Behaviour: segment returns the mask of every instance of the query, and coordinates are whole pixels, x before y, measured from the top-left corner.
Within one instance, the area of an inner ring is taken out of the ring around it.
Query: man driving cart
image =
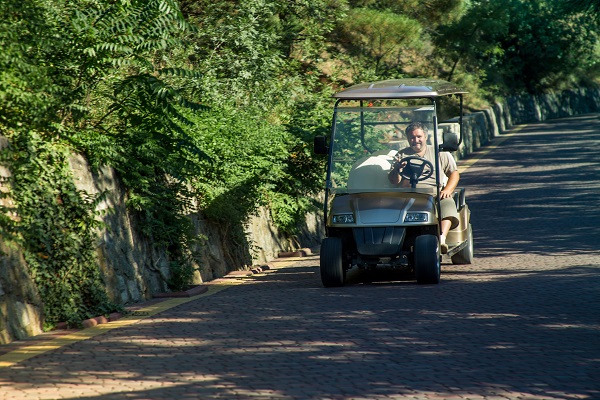
[[[460,177],[456,162],[450,152],[439,152],[440,170],[444,173],[440,195],[441,220],[440,224],[441,228],[440,240],[441,250],[443,254],[447,253],[448,249],[446,242],[446,238],[450,230],[455,228],[459,223],[459,218],[456,205],[453,199],[453,194],[458,184]],[[419,157],[429,161],[433,164],[435,163],[435,153],[432,145],[427,145],[428,133],[428,129],[426,125],[420,122],[414,122],[406,128],[405,133],[409,146],[396,154],[394,163],[388,175],[390,183],[404,187],[410,187],[410,180],[402,177],[403,168],[406,168],[406,162],[401,162],[408,157]],[[433,173],[430,177],[417,183],[417,187],[435,187],[437,182]]]
[[[326,235],[321,244],[320,257],[320,271],[322,284],[327,287],[344,285],[347,271],[355,268],[364,270],[391,269],[404,271],[412,275],[419,284],[436,284],[440,282],[442,254],[446,254],[454,264],[471,264],[473,256],[473,236],[464,188],[457,188],[459,177],[455,160],[448,152],[457,151],[462,139],[462,97],[466,91],[450,82],[421,78],[360,83],[336,93],[331,133],[328,138],[321,136],[315,137],[315,153],[327,155],[327,171],[325,187],[324,215]],[[438,110],[458,110],[458,119],[441,124],[438,120]],[[403,131],[410,146],[405,148],[404,139],[398,139]]]

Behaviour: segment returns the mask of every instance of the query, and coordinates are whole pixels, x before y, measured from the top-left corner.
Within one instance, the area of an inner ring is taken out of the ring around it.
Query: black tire
[[[324,287],[338,287],[344,285],[345,275],[342,260],[342,242],[340,238],[332,237],[323,239],[321,244],[320,255],[320,270],[321,280]]]
[[[467,243],[466,247],[462,249],[454,255],[451,258],[453,264],[472,264],[473,260],[474,246],[473,238],[473,234],[471,224],[469,224],[468,230],[468,234]]]
[[[441,269],[440,264],[440,258],[438,240],[435,235],[421,235],[416,238],[414,248],[414,266],[417,283],[422,284],[438,284],[440,280]]]

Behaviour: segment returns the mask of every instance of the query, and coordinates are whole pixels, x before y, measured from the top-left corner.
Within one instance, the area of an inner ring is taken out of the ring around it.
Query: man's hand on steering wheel
[[[410,181],[411,185],[416,184],[417,182],[425,180],[432,176],[434,169],[433,164],[429,160],[415,156],[408,156],[396,162],[396,167],[397,165],[399,175],[403,178]]]

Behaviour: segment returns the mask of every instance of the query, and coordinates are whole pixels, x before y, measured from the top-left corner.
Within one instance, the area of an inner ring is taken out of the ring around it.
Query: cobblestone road
[[[444,263],[441,285],[423,286],[391,277],[366,283],[358,276],[343,288],[323,289],[320,284],[316,256],[275,262],[273,270],[241,280],[220,280],[212,283],[210,292],[144,319],[78,340],[0,369],[0,399],[45,399],[64,398],[111,399],[600,399],[600,121],[595,114],[522,127],[475,162],[464,159],[461,185],[467,187],[475,238],[475,264],[466,267]]]

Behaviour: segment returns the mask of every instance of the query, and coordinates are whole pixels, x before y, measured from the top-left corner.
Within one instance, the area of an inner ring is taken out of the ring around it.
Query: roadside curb
[[[100,316],[92,318],[82,321],[83,328],[87,328],[95,326],[101,324],[103,324],[120,319],[123,315],[123,313],[116,312],[109,314],[109,317],[107,318],[104,316]],[[65,325],[64,328],[66,328],[66,324],[67,323],[62,323]]]
[[[313,254],[312,250],[309,248],[303,248],[295,251],[285,252],[279,252],[278,255],[279,258],[298,257],[304,257],[309,256]]]
[[[189,289],[182,291],[158,293],[153,295],[152,299],[186,298],[196,296],[204,293],[208,291],[208,286],[200,284],[193,286]],[[125,313],[115,312],[109,314],[108,318],[104,316],[99,316],[87,319],[82,321],[82,325],[84,329],[111,322],[118,320],[128,313],[128,311],[124,312]],[[64,322],[57,324],[56,330],[62,330],[67,329],[67,324]],[[145,304],[148,302],[143,302],[141,304]]]
[[[268,263],[263,265],[254,267],[250,269],[244,270],[231,271],[226,275],[221,278],[223,279],[231,279],[248,277],[257,274],[261,273],[265,271],[273,269],[273,265],[270,263]]]

